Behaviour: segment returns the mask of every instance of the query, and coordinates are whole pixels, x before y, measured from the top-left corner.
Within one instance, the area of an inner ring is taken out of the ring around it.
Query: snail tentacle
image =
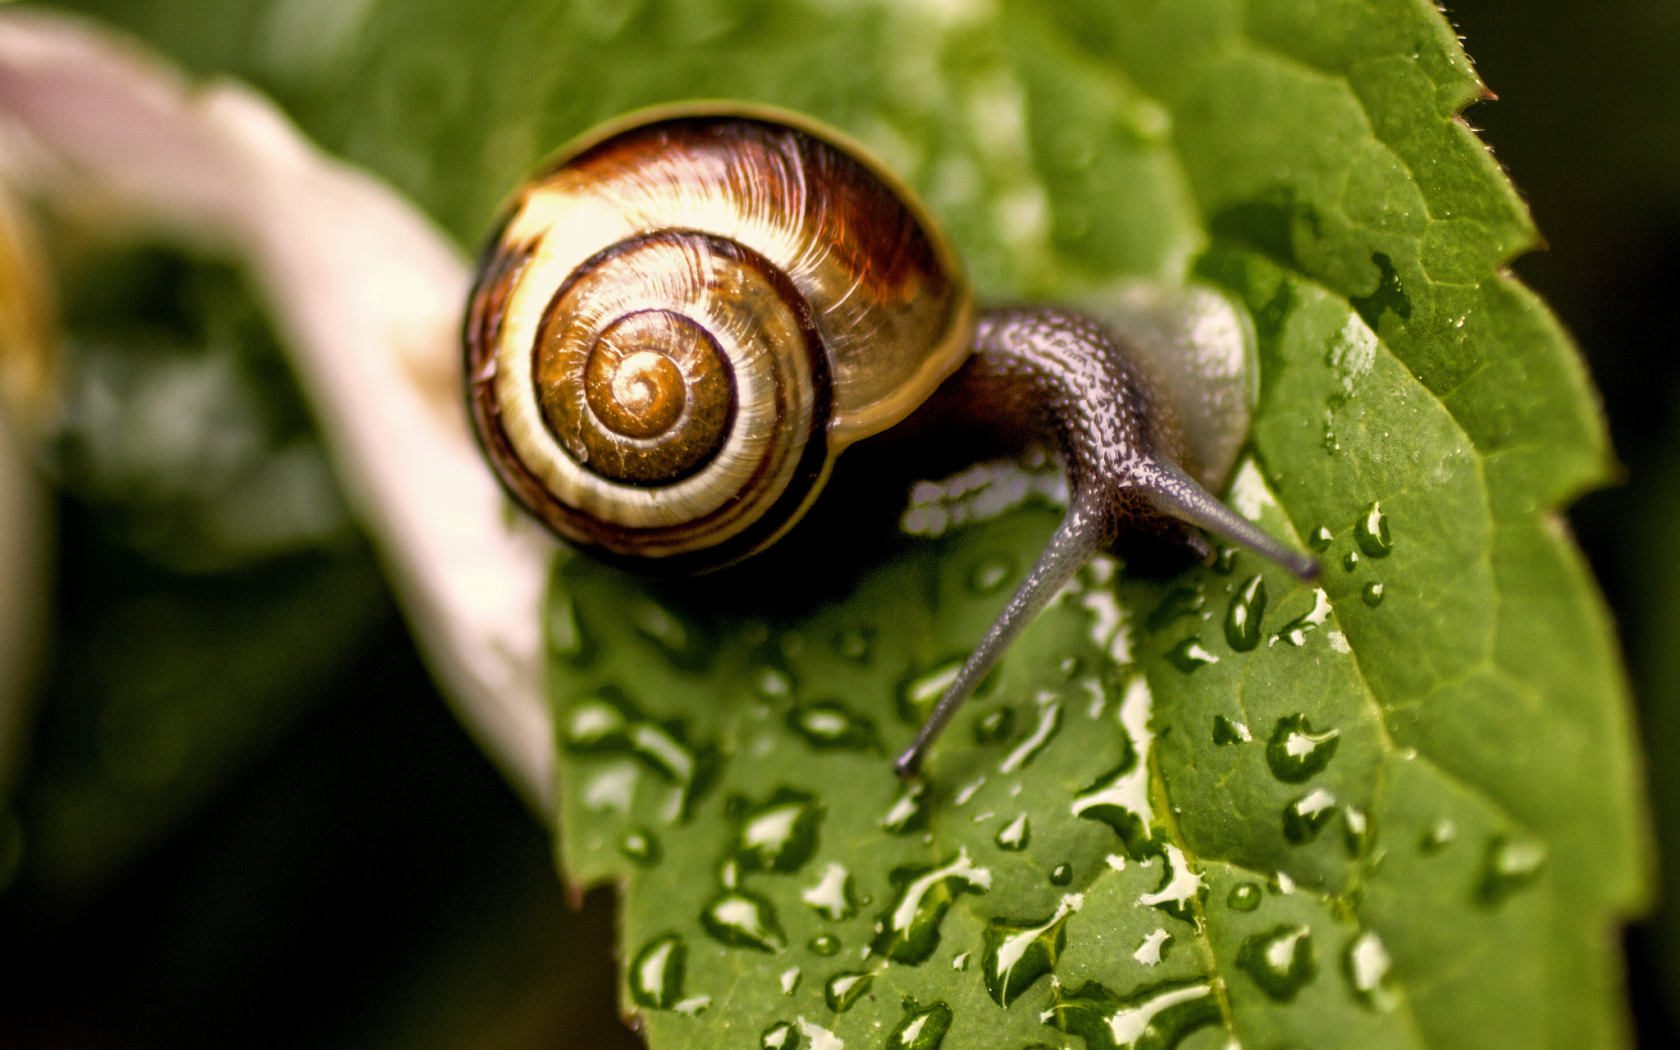
[[[1187,546],[1206,559],[1213,549],[1193,528],[1198,527],[1252,549],[1310,582],[1320,571],[1312,557],[1290,549],[1221,503],[1175,463],[1181,443],[1172,406],[1162,403],[1127,346],[1104,326],[1076,312],[1052,308],[1014,308],[984,312],[978,320],[972,356],[953,381],[965,385],[964,399],[981,411],[1015,415],[1021,424],[1055,440],[1063,457],[1069,482],[1070,508],[1042,555],[960,671],[911,746],[895,763],[899,776],[915,777],[929,748],[1018,635],[1095,552],[1129,536],[1155,537]]]

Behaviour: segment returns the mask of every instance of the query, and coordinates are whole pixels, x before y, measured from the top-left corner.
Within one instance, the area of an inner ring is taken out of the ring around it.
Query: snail
[[[664,574],[695,574],[731,564],[777,541],[808,511],[845,447],[898,424],[933,393],[1052,440],[1068,471],[1069,508],[1042,555],[960,671],[896,769],[913,777],[933,741],[1017,635],[1096,551],[1143,537],[1178,542],[1208,560],[1215,552],[1198,528],[1252,549],[1310,581],[1319,566],[1233,512],[1198,482],[1178,410],[1159,394],[1138,348],[1086,315],[1055,307],[976,308],[959,262],[937,224],[895,176],[844,135],[786,111],[730,105],[653,110],[612,124],[563,150],[517,191],[481,260],[463,328],[469,409],[484,450],[512,497],[565,541],[612,561]]]

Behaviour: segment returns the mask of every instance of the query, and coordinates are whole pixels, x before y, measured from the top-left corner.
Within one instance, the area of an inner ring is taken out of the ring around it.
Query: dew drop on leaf
[[[650,867],[658,863],[661,853],[658,840],[654,833],[642,827],[629,827],[620,835],[617,846],[619,853],[639,866]]]
[[[1095,1050],[1172,1050],[1197,1029],[1218,1023],[1221,1016],[1218,1000],[1209,981],[1170,982],[1145,986],[1124,999],[1097,982],[1089,981],[1071,994],[1058,987],[1046,1020],[1065,1032],[1083,1038],[1086,1046]]]
[[[908,999],[905,1003],[906,1016],[892,1032],[885,1045],[890,1050],[938,1050],[953,1020],[952,1009],[941,1001],[924,1008]]]
[[[1227,642],[1234,651],[1247,652],[1256,648],[1260,642],[1262,622],[1267,602],[1267,597],[1264,578],[1257,574],[1248,579],[1230,601],[1224,623],[1224,631]]]
[[[1298,992],[1317,975],[1316,965],[1313,957],[1310,928],[1299,925],[1284,925],[1248,938],[1239,950],[1237,963],[1269,997],[1281,1002],[1291,1002]]]
[[[897,692],[897,709],[900,719],[908,724],[918,726],[922,724],[954,681],[967,658],[966,654],[945,660],[924,673],[914,675],[900,682]]]
[[[1227,897],[1227,905],[1234,910],[1242,912],[1250,912],[1257,909],[1262,899],[1262,894],[1259,885],[1253,882],[1243,882],[1232,888]]]
[[[856,663],[867,663],[873,646],[873,631],[865,628],[853,627],[842,632],[835,638],[834,645],[836,653],[846,659]]]
[[[1194,922],[1193,905],[1200,900],[1206,888],[1203,877],[1192,868],[1188,858],[1177,845],[1166,844],[1161,852],[1166,861],[1161,882],[1156,890],[1139,896],[1137,904],[1154,907],[1185,922]]]
[[[1062,702],[1054,693],[1044,692],[1037,697],[1037,721],[1031,733],[1000,762],[999,771],[1006,774],[1017,772],[1032,762],[1048,745],[1062,726]]]
[[[900,868],[891,873],[890,881],[899,889],[889,908],[880,916],[877,935],[871,946],[874,953],[900,963],[920,964],[933,954],[939,944],[939,927],[956,897],[962,893],[981,893],[991,887],[991,871],[973,863],[964,849],[955,859],[931,868]]]
[[[1145,623],[1149,632],[1158,632],[1182,617],[1195,617],[1204,608],[1205,598],[1199,588],[1179,587],[1170,592],[1151,613]]]
[[[997,832],[994,842],[999,848],[1008,851],[1019,851],[1026,848],[1030,840],[1030,825],[1025,813],[1018,815]]]
[[[1065,924],[1068,917],[1082,907],[1083,897],[1077,893],[1064,896],[1054,915],[1042,921],[1014,922],[993,918],[985,929],[982,973],[991,998],[1005,1008],[1040,978],[1052,972],[1065,945]]]
[[[644,597],[632,602],[629,608],[629,618],[637,633],[654,644],[672,665],[683,670],[703,670],[709,661],[711,647],[696,624],[653,601]]]
[[[1384,558],[1392,552],[1394,545],[1386,513],[1381,509],[1380,502],[1374,502],[1360,518],[1355,527],[1355,538],[1360,550],[1371,558]]]
[[[908,834],[926,829],[929,815],[929,801],[924,783],[919,782],[908,785],[880,822],[881,828],[890,834],[899,835]]]
[[[1391,959],[1379,936],[1374,931],[1365,931],[1350,942],[1345,952],[1343,969],[1357,1000],[1367,1007],[1382,1012],[1390,1011],[1395,1004],[1395,997],[1387,986],[1387,979],[1391,966]]]
[[[1213,719],[1212,741],[1218,746],[1251,742],[1252,734],[1246,724],[1234,721],[1220,714],[1214,714]]]
[[[1321,525],[1310,533],[1307,540],[1309,546],[1313,551],[1321,553],[1329,548],[1333,541],[1333,535],[1327,527]]]
[[[1433,854],[1442,851],[1457,838],[1458,830],[1456,822],[1449,818],[1440,818],[1425,831],[1420,840],[1420,849],[1427,854]]]
[[[796,706],[788,714],[788,725],[814,748],[821,750],[871,750],[879,748],[875,725],[868,719],[853,713],[837,700],[830,699]]]
[[[851,917],[856,911],[850,875],[841,864],[829,863],[818,883],[802,892],[801,899],[812,907],[822,916],[832,921],[840,921]]]
[[[1174,645],[1165,654],[1166,659],[1180,671],[1189,674],[1205,666],[1219,662],[1219,658],[1203,647],[1198,636],[1191,636]]]
[[[1350,551],[1343,556],[1342,563],[1345,572],[1352,573],[1357,569],[1360,561],[1360,557],[1358,551]]]
[[[1362,589],[1362,599],[1367,606],[1374,608],[1380,605],[1383,601],[1385,589],[1384,584],[1380,582],[1369,582]]]
[[[1334,816],[1337,810],[1337,801],[1334,795],[1322,788],[1315,788],[1306,795],[1293,801],[1285,808],[1283,816],[1283,829],[1285,837],[1293,844],[1300,845],[1313,841]]]
[[[764,804],[755,807],[739,797],[729,799],[732,818],[739,824],[733,854],[743,871],[797,872],[816,851],[823,810],[809,794],[785,787],[777,790]]]
[[[1301,783],[1322,771],[1333,758],[1339,744],[1339,729],[1332,728],[1316,733],[1309,719],[1300,714],[1292,714],[1279,718],[1266,748],[1267,762],[1274,776],[1287,783]]]
[[[872,972],[842,972],[831,977],[824,986],[824,995],[829,1008],[837,1013],[842,1013],[850,1009],[868,990],[874,976]]]
[[[841,950],[842,944],[838,938],[829,934],[820,934],[810,940],[807,946],[810,951],[819,956],[826,957],[831,957],[837,954]]]
[[[791,1023],[780,1022],[773,1025],[762,1033],[760,1043],[762,1050],[798,1050],[799,1042],[799,1036]]]
[[[1005,742],[1014,734],[1015,716],[1014,708],[1003,707],[984,713],[974,721],[974,735],[977,744],[987,745]]]
[[[752,948],[767,952],[777,951],[785,945],[785,937],[777,920],[773,905],[767,899],[739,890],[731,890],[720,895],[705,907],[700,916],[701,925],[714,939],[731,946]]]
[[[984,595],[994,593],[1004,586],[1015,574],[1014,566],[1011,560],[1001,555],[994,555],[977,563],[969,574],[968,582],[970,590],[977,595]]]
[[[1482,878],[1477,890],[1477,899],[1484,906],[1497,906],[1512,894],[1533,882],[1545,865],[1547,854],[1546,845],[1537,841],[1496,835],[1489,839]]]
[[[629,980],[631,998],[638,1005],[654,1009],[672,1009],[681,998],[686,958],[686,943],[679,936],[672,934],[657,938],[645,945],[636,955],[630,967]]]
[[[546,631],[549,654],[575,667],[586,667],[592,662],[598,651],[595,642],[583,626],[574,600],[569,592],[557,582],[550,590]]]
[[[1375,838],[1375,829],[1369,815],[1358,807],[1348,806],[1344,811],[1347,850],[1353,858],[1362,858],[1369,853]]]
[[[1053,867],[1048,876],[1050,882],[1057,886],[1065,886],[1071,884],[1073,877],[1073,867],[1066,862]]]

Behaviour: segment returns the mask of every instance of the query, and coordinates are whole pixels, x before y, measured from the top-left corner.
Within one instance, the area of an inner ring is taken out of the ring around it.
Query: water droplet
[[[1141,852],[1150,835],[1149,829],[1153,819],[1148,793],[1148,774],[1147,757],[1153,736],[1149,727],[1152,705],[1152,697],[1145,678],[1139,674],[1128,683],[1120,714],[1126,733],[1126,751],[1119,765],[1076,796],[1071,805],[1071,815],[1102,821],[1114,829],[1134,857],[1141,857]]]
[[[822,700],[793,708],[788,715],[788,724],[813,747],[822,750],[869,750],[879,748],[874,722],[850,712],[837,700]]]
[[[962,806],[972,799],[985,783],[987,779],[985,775],[981,775],[958,790],[953,798],[953,806]]]
[[[1315,840],[1324,827],[1335,815],[1337,808],[1335,796],[1322,788],[1316,788],[1306,795],[1292,802],[1285,808],[1283,816],[1283,829],[1285,837],[1292,843],[1299,845]]]
[[[1391,966],[1391,960],[1380,938],[1375,932],[1365,931],[1350,943],[1344,956],[1344,970],[1360,1002],[1373,1009],[1384,1012],[1392,1010],[1395,1004],[1395,997],[1387,986],[1387,979]]]
[[[1000,555],[990,557],[979,562],[970,573],[968,582],[972,592],[978,595],[990,594],[997,591],[1015,575],[1015,570],[1012,560]]]
[[[1423,852],[1431,854],[1440,852],[1456,839],[1458,830],[1456,822],[1449,818],[1441,818],[1425,831],[1419,844]]]
[[[1371,582],[1366,584],[1362,590],[1362,599],[1367,606],[1374,608],[1382,603],[1385,591],[1384,584],[1380,582]]]
[[[580,754],[628,754],[664,779],[681,787],[684,813],[714,780],[722,759],[714,748],[692,749],[680,738],[680,727],[668,727],[645,717],[617,687],[604,686],[594,695],[574,703],[565,717],[564,734],[566,750]]]
[[[809,1022],[802,1016],[796,1019],[801,1033],[807,1042],[809,1050],[843,1050],[845,1043],[832,1032],[818,1025]]]
[[[731,858],[726,860],[720,865],[719,874],[719,883],[726,889],[735,889],[739,883],[739,866],[735,859]]]
[[[1070,654],[1062,658],[1058,663],[1058,668],[1064,679],[1071,680],[1079,674],[1085,665],[1077,655]]]
[[[924,783],[918,782],[907,786],[904,791],[880,822],[880,826],[890,834],[900,835],[909,834],[926,828],[929,815],[929,801]]]
[[[1012,851],[1024,850],[1030,841],[1030,828],[1026,814],[1022,813],[999,830],[995,838],[996,845],[1001,849]]]
[[[1063,1031],[1083,1038],[1087,1047],[1114,1050],[1172,1050],[1197,1029],[1219,1023],[1222,1013],[1210,982],[1169,982],[1148,986],[1123,999],[1096,981],[1088,981],[1071,995],[1058,988],[1052,1006],[1042,1017],[1048,1023],[1052,1022]]]
[[[833,922],[849,918],[856,912],[856,904],[853,895],[851,877],[844,867],[836,863],[829,863],[819,883],[801,893],[801,899]]]
[[[926,672],[906,679],[900,683],[897,693],[897,709],[901,720],[912,725],[921,725],[955,680],[967,657],[963,655],[946,660]]]
[[[971,954],[970,952],[963,952],[954,957],[952,961],[952,966],[954,970],[961,971],[966,971]]]
[[[740,890],[732,890],[718,896],[701,913],[701,924],[712,937],[725,944],[738,947],[748,947],[767,952],[777,951],[785,945],[785,937],[777,921],[773,906],[768,900]]]
[[[824,988],[825,999],[830,1009],[837,1013],[842,1013],[850,1009],[867,991],[875,974],[868,972],[842,972],[830,977]]]
[[[1223,547],[1219,549],[1212,567],[1213,571],[1220,575],[1229,575],[1233,572],[1240,554],[1239,548],[1233,547]]]
[[[1073,868],[1067,862],[1054,866],[1049,874],[1049,881],[1055,886],[1065,886],[1071,883],[1073,876]]]
[[[1321,588],[1317,588],[1313,591],[1314,605],[1312,609],[1286,624],[1272,639],[1271,644],[1275,644],[1277,640],[1282,639],[1299,648],[1305,644],[1307,634],[1324,624],[1332,611],[1332,606],[1325,591]]]
[[[975,720],[975,739],[978,744],[985,745],[998,743],[1008,740],[1014,733],[1015,713],[1011,707],[1003,707],[985,713]]]
[[[791,995],[798,985],[801,978],[801,971],[799,967],[793,967],[784,971],[780,976],[779,983],[784,995]]]
[[[1342,563],[1345,572],[1352,573],[1357,569],[1360,559],[1358,552],[1354,551],[1349,551],[1343,556]]]
[[[1264,577],[1255,574],[1245,582],[1230,602],[1224,624],[1224,631],[1228,643],[1233,650],[1240,652],[1251,651],[1258,646],[1261,635],[1261,627],[1267,600]]]
[[[1133,954],[1133,958],[1139,963],[1146,966],[1153,966],[1158,965],[1162,962],[1167,943],[1172,939],[1164,928],[1159,928],[1152,933],[1148,935]]]
[[[1065,923],[1068,916],[1081,908],[1084,900],[1080,894],[1065,895],[1055,913],[1048,919],[1036,922],[1016,923],[998,919],[991,920],[985,932],[982,973],[989,992],[1000,1006],[1007,1007],[1040,978],[1050,973],[1065,945]]]
[[[1225,745],[1251,742],[1252,734],[1246,724],[1233,721],[1220,714],[1214,714],[1213,719],[1213,742],[1217,745]]]
[[[1334,728],[1314,733],[1311,723],[1303,714],[1292,714],[1279,719],[1267,747],[1267,760],[1274,776],[1287,783],[1301,783],[1323,770],[1333,757],[1339,744],[1339,730]]]
[[[583,626],[574,600],[569,592],[556,580],[549,590],[547,626],[547,641],[550,654],[575,667],[584,667],[591,663],[599,649]]]
[[[1187,616],[1194,617],[1204,608],[1205,599],[1199,588],[1179,587],[1170,592],[1155,609],[1146,620],[1146,627],[1151,632],[1157,632],[1179,619]]]
[[[641,867],[649,867],[658,863],[661,853],[658,840],[652,832],[640,827],[630,827],[623,832],[618,841],[618,850],[624,856]]]
[[[1202,875],[1194,871],[1188,859],[1179,847],[1168,843],[1163,847],[1166,863],[1161,882],[1155,891],[1140,895],[1137,904],[1154,907],[1183,921],[1194,922],[1193,906],[1205,893],[1205,883]]]
[[[839,953],[842,947],[840,940],[835,936],[828,934],[821,934],[811,939],[808,945],[809,950],[818,956],[831,957]]]
[[[1245,941],[1238,953],[1237,963],[1269,997],[1281,1002],[1291,1002],[1297,993],[1316,976],[1316,966],[1313,958],[1310,928],[1298,925],[1281,925],[1270,931],[1252,936]]]
[[[1478,902],[1488,906],[1497,906],[1512,894],[1532,883],[1539,875],[1547,860],[1547,850],[1544,844],[1535,840],[1513,839],[1503,836],[1494,836],[1489,839],[1483,877],[1477,891]]]
[[[766,666],[758,669],[754,675],[754,687],[760,696],[770,700],[783,700],[791,697],[794,690],[793,676],[786,670],[778,667]]]
[[[890,880],[899,889],[889,909],[880,917],[878,934],[870,946],[875,953],[899,963],[920,964],[933,954],[939,944],[939,927],[957,895],[964,892],[979,893],[991,888],[991,875],[989,870],[973,864],[964,849],[956,858],[945,864],[931,868],[900,868],[891,873]]]
[[[779,1022],[764,1031],[761,1037],[761,1050],[798,1050],[799,1038],[792,1024],[785,1022]]]
[[[1006,774],[1016,772],[1024,768],[1046,747],[1060,729],[1062,722],[1062,703],[1054,693],[1041,692],[1036,699],[1038,710],[1038,721],[1033,731],[1000,763],[999,771]]]
[[[1256,910],[1261,902],[1262,896],[1259,884],[1252,882],[1243,882],[1232,888],[1227,897],[1227,905],[1234,910],[1242,912],[1250,912]]]
[[[1349,805],[1344,812],[1344,819],[1346,827],[1346,846],[1351,856],[1361,858],[1367,855],[1374,841],[1375,831],[1370,817],[1362,809]]]
[[[744,871],[796,872],[810,859],[818,846],[818,830],[824,814],[822,809],[809,794],[784,787],[776,790],[765,803],[755,807],[744,798],[734,797],[728,801],[728,814],[739,826],[733,853]]]
[[[711,998],[708,994],[684,999],[679,1001],[672,1007],[673,1011],[684,1016],[693,1017],[697,1016],[701,1013],[710,1005]]]
[[[1191,636],[1178,643],[1167,651],[1165,655],[1166,659],[1181,672],[1192,673],[1206,665],[1218,663],[1219,658],[1205,649],[1197,636]]]
[[[834,643],[836,652],[843,658],[858,663],[867,663],[873,646],[873,630],[855,627],[844,631],[837,636]]]
[[[686,956],[686,945],[683,939],[673,934],[657,938],[647,944],[637,953],[630,967],[629,980],[631,998],[637,1005],[653,1009],[672,1009],[681,998]]]
[[[703,670],[709,661],[710,649],[697,625],[646,598],[639,598],[632,602],[628,611],[630,621],[638,633],[653,643],[674,666],[686,670]]]
[[[1386,513],[1381,510],[1380,502],[1374,502],[1356,524],[1355,531],[1355,538],[1359,548],[1368,556],[1374,558],[1384,558],[1392,552],[1394,545]]]
[[[617,690],[610,687],[602,690],[600,695],[592,696],[574,703],[565,716],[564,735],[567,750],[581,754],[628,751],[630,747],[628,736],[629,727],[640,717],[625,702]]]
[[[890,1050],[938,1050],[953,1020],[953,1013],[950,1007],[942,1002],[937,1002],[924,1009],[908,998],[904,1003],[906,1016],[890,1035],[885,1045]]]
[[[1321,525],[1310,533],[1307,541],[1309,546],[1313,551],[1321,553],[1330,547],[1333,541],[1333,535],[1327,527]]]

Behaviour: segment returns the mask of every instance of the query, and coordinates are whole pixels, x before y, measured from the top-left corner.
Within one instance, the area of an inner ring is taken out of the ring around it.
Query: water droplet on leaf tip
[[[1366,555],[1373,558],[1384,558],[1392,552],[1394,546],[1387,515],[1381,508],[1380,502],[1374,502],[1360,518],[1355,525],[1355,538],[1359,548]]]

